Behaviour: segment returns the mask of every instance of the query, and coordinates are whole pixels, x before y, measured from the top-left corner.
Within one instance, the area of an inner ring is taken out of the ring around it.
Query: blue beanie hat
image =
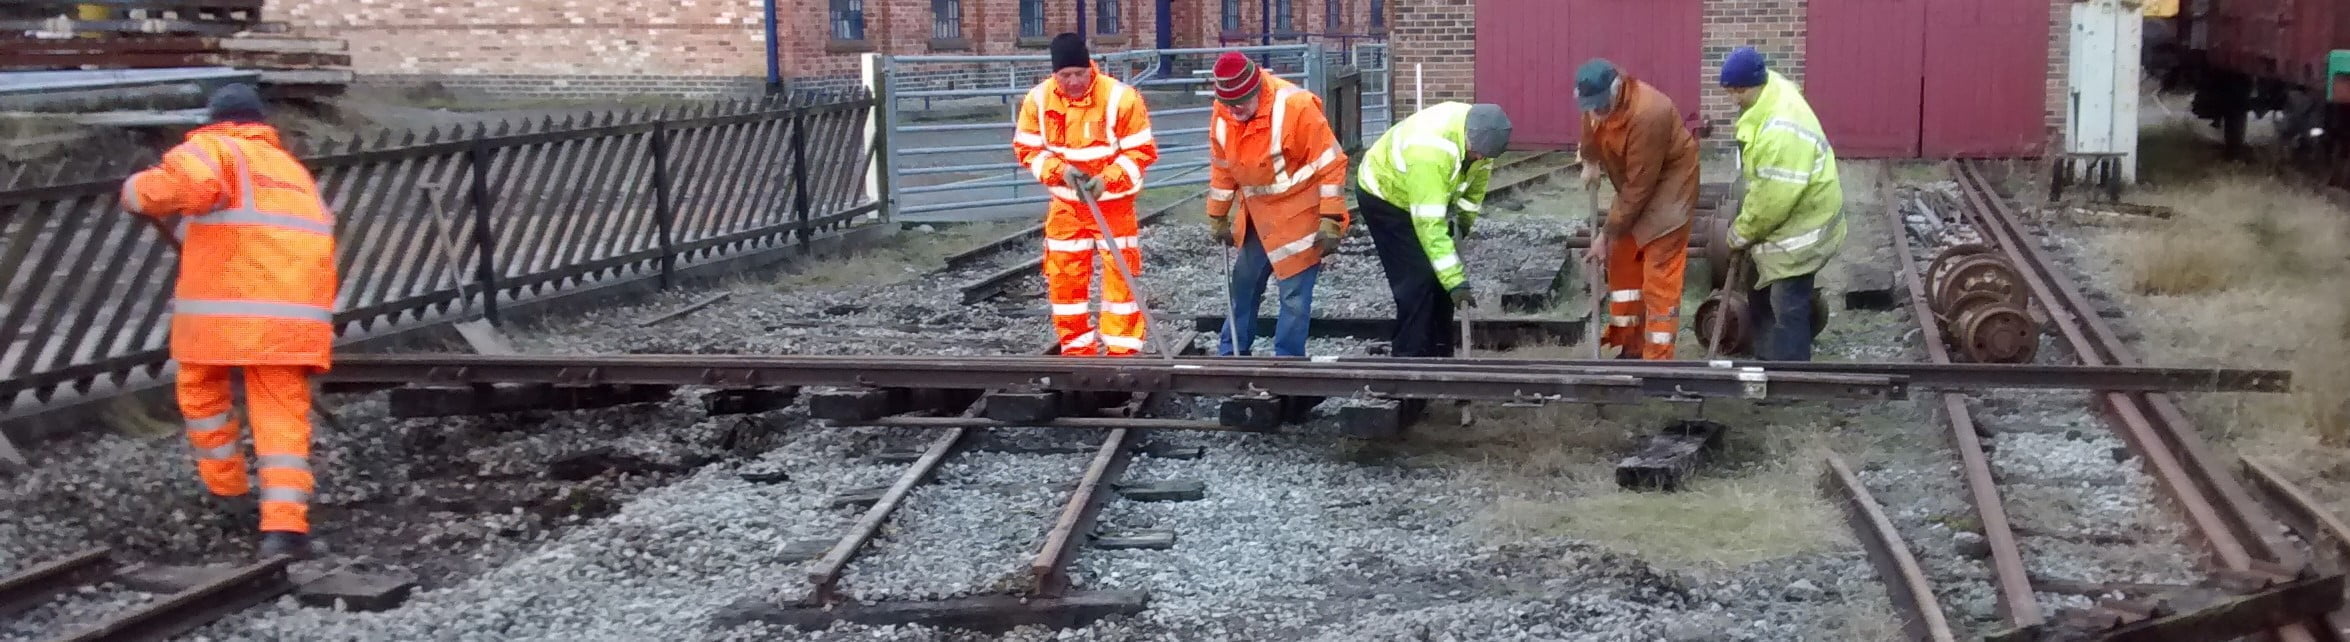
[[[1614,84],[1619,76],[1617,69],[1611,62],[1603,58],[1588,61],[1580,67],[1577,73],[1575,88],[1580,108],[1585,111],[1597,111],[1610,105],[1614,100]]]
[[[1751,47],[1741,47],[1731,52],[1725,59],[1720,72],[1719,85],[1728,88],[1745,88],[1762,86],[1768,78],[1767,61],[1763,54]]]

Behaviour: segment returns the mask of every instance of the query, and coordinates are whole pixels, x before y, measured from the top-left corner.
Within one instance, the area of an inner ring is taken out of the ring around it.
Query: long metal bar
[[[1739,370],[1758,368],[1765,372],[1870,375],[1904,378],[1913,389],[2066,389],[2123,391],[2291,392],[2290,371],[2278,370],[2072,365],[1886,362],[1789,362],[1740,360],[1700,361],[1694,360],[1625,362],[1618,360],[1519,360],[1503,358],[1443,359],[1446,368],[1509,368],[1532,372],[1552,368],[1589,368],[1605,371],[1676,368]],[[1249,356],[1221,359],[1260,362],[1310,361],[1360,367],[1426,367],[1428,360],[1414,358],[1337,356],[1308,358]]]
[[[219,578],[108,619],[74,634],[61,638],[60,642],[160,642],[208,624],[226,615],[275,598],[295,588],[285,570],[292,558],[278,556],[242,567]]]
[[[1955,635],[1918,561],[1878,502],[1841,458],[1830,452],[1826,457],[1827,470],[1823,474],[1823,483],[1840,501],[1856,536],[1875,564],[1894,607],[1902,616],[1904,628],[1912,641],[1955,642]]]
[[[104,578],[114,566],[109,548],[99,547],[23,570],[13,575],[0,579],[0,617],[9,617],[36,607],[55,596]]]
[[[2012,629],[2030,630],[2044,623],[2022,556],[1977,427],[1962,395],[1944,393],[1937,396],[1949,428],[1948,434],[1959,457],[1961,475],[1967,488],[1967,498],[1977,514],[1990,555],[1997,611]],[[1923,346],[1937,367],[1953,365],[1941,328],[1926,301],[1927,291],[1905,236],[1895,232],[1892,242],[1912,314],[1920,327]],[[1884,208],[1896,231],[1904,224],[1897,208]]]
[[[1069,417],[1040,422],[1009,422],[980,418],[940,417],[890,417],[844,425],[903,428],[945,429],[950,428],[1044,428],[1090,430],[1141,429],[1216,432],[1235,432],[1243,429],[1225,426],[1216,421],[1200,420],[1144,418]]]

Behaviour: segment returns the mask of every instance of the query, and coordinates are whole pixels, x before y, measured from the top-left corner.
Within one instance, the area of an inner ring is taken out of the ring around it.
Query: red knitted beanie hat
[[[1256,64],[1242,53],[1236,51],[1223,53],[1215,63],[1212,70],[1212,85],[1215,98],[1228,104],[1240,103],[1253,98],[1261,84]]]

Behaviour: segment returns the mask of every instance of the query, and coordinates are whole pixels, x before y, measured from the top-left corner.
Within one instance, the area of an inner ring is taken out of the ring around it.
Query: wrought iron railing
[[[305,158],[335,216],[339,275],[337,333],[344,338],[446,318],[455,304],[480,298],[481,312],[496,319],[496,304],[628,278],[667,278],[681,266],[778,248],[850,226],[877,209],[863,185],[872,156],[864,129],[875,100],[858,93],[821,99],[744,101],[562,122],[436,129],[347,143]],[[157,237],[157,227],[120,211],[115,197],[127,170],[36,187],[0,189],[0,411],[30,401],[45,402],[67,389],[86,394],[99,381],[157,376],[167,362],[166,327],[178,255]]]

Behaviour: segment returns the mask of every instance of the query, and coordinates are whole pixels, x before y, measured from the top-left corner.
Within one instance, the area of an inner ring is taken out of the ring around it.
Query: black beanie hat
[[[1075,33],[1062,33],[1055,37],[1049,45],[1049,49],[1053,71],[1071,67],[1088,67],[1092,63],[1083,38]]]

